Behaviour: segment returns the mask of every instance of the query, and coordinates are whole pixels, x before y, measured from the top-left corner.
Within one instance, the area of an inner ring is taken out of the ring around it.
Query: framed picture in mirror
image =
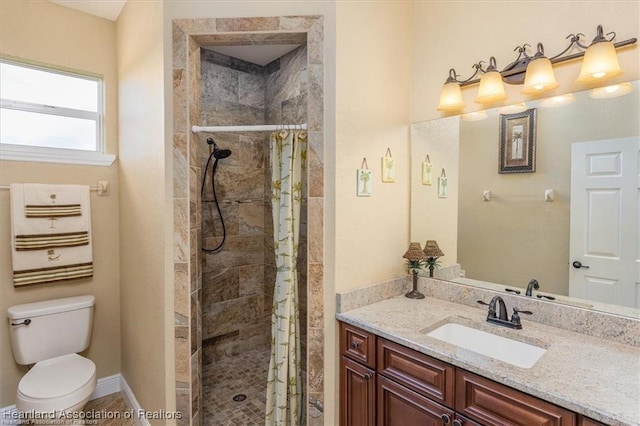
[[[532,108],[522,112],[511,114],[500,114],[500,135],[499,158],[499,173],[522,173],[535,172],[536,140],[536,109]]]

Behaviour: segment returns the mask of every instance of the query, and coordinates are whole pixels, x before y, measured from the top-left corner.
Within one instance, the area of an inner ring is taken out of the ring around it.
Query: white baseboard
[[[97,399],[111,394],[116,393],[121,391],[121,382],[123,379],[121,374],[116,374],[104,378],[98,379],[96,387],[94,391],[90,396],[89,400]]]
[[[142,408],[135,397],[133,392],[126,381],[123,376],[120,375],[120,379],[121,391],[126,403],[129,407],[134,413],[138,413],[142,411]],[[137,426],[150,426],[149,421],[144,417],[137,416],[134,416],[134,420]]]
[[[91,401],[114,393],[121,392],[129,408],[135,413],[141,412],[142,408],[135,397],[131,389],[124,378],[121,374],[117,374],[103,378],[97,380],[96,388],[90,397]],[[0,425],[5,426],[14,425],[18,424],[18,411],[15,405],[0,408]],[[146,426],[150,425],[149,421],[145,418],[140,418],[134,414],[134,420],[137,426]]]

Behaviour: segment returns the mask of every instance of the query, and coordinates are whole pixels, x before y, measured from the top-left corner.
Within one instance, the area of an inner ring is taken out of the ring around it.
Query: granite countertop
[[[523,330],[516,330],[486,322],[486,306],[481,309],[430,297],[423,299],[409,299],[403,296],[396,296],[345,312],[336,314],[338,319],[410,348],[581,414],[610,425],[636,426],[640,424],[640,348],[529,321],[522,315]],[[541,347],[547,350],[532,368],[525,369],[457,347],[426,335],[430,331],[447,322],[454,322]]]

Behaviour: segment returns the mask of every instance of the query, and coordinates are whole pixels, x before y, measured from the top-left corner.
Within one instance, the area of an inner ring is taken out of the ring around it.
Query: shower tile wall
[[[220,133],[202,136],[200,156],[203,170],[210,152],[205,137],[212,136],[220,148],[231,149],[231,157],[219,160],[216,176],[216,191],[227,232],[226,242],[220,251],[202,255],[203,278],[202,316],[203,363],[208,364],[227,356],[232,356],[248,350],[267,347],[270,341],[270,320],[273,285],[275,278],[270,196],[270,178],[268,133]],[[244,125],[279,123],[283,120],[295,123],[306,119],[306,47],[301,47],[264,67],[204,49],[201,55],[201,122],[205,125]],[[210,248],[217,246],[221,242],[222,230],[208,175],[202,202],[202,228],[204,246]],[[302,255],[301,273],[301,302],[306,301],[306,264]],[[300,317],[306,319],[306,307]],[[306,331],[306,322],[300,327]],[[306,253],[306,245],[300,251]],[[306,230],[300,234],[306,236]]]
[[[308,348],[306,382],[307,421],[309,426],[324,425],[323,403],[324,395],[324,303],[325,299],[324,274],[324,112],[324,25],[322,16],[281,16],[265,18],[223,18],[177,19],[173,21],[173,128],[174,216],[174,264],[176,408],[183,416],[176,424],[198,426],[202,423],[204,408],[201,377],[203,361],[201,310],[203,296],[201,250],[202,220],[200,196],[203,138],[191,132],[191,126],[203,124],[201,113],[202,94],[200,80],[202,47],[220,45],[307,44],[307,103],[309,132],[307,205],[308,225],[306,251],[301,247],[307,262],[307,294],[301,294],[308,299],[309,308],[307,316]],[[265,225],[270,224],[270,214],[264,209]],[[231,157],[225,160],[236,161],[241,159]],[[235,149],[220,142],[222,147]],[[252,137],[256,134],[238,135]],[[238,282],[250,283],[239,278]]]

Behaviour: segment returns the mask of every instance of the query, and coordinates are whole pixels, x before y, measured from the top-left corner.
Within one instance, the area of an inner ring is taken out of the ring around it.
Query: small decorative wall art
[[[357,169],[357,197],[367,197],[371,196],[372,192],[372,171],[368,169],[367,161],[365,156],[362,163],[361,168]]]
[[[390,148],[388,147],[384,157],[382,157],[382,182],[387,183],[391,183],[395,182],[395,164],[391,154]]]
[[[448,196],[448,180],[446,176],[445,170],[443,167],[441,174],[441,175],[438,179],[438,197],[441,198],[447,198]]]
[[[432,180],[432,171],[433,167],[430,161],[429,154],[428,156],[427,154],[425,159],[422,163],[422,184],[425,185],[432,185],[431,178]]]
[[[501,114],[500,127],[499,168],[499,173],[520,173],[535,172],[536,140],[536,109],[532,108],[520,113],[510,114]]]

